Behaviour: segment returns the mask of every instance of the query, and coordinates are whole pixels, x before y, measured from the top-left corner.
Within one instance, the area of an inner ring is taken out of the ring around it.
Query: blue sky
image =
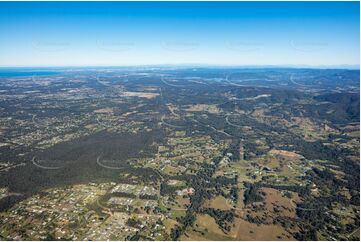
[[[359,25],[359,2],[101,2],[0,2],[0,66],[105,66],[171,64],[251,65],[359,65],[360,26]]]

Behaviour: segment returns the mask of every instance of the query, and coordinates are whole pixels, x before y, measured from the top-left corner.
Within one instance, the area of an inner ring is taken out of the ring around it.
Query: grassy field
[[[233,240],[234,238],[224,233],[218,226],[213,218],[208,215],[197,215],[197,218],[192,228],[187,229],[186,233],[179,239],[183,240]]]
[[[296,217],[296,211],[294,207],[293,207],[290,199],[281,195],[283,194],[278,190],[270,188],[262,188],[262,191],[265,192],[265,207],[268,213],[274,213],[274,209],[278,209],[279,211],[279,215],[287,217],[292,217],[292,218]]]
[[[229,201],[228,203],[227,199],[222,196],[217,196],[217,197],[210,199],[212,200],[207,200],[204,205],[205,208],[211,208],[223,210],[227,210],[231,209],[231,206],[229,206]]]
[[[230,232],[236,233],[235,239],[238,240],[258,240],[262,241],[267,240],[265,241],[280,240],[295,240],[291,235],[284,230],[281,226],[277,225],[259,225],[252,223],[250,223],[242,219],[237,219],[235,223],[235,227],[233,228],[235,229]]]
[[[165,219],[163,222],[166,229],[166,233],[169,234],[171,233],[171,229],[175,227],[178,223],[176,220],[170,219]]]

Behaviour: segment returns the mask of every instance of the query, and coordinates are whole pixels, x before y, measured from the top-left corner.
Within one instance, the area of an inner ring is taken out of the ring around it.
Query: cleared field
[[[121,95],[123,96],[130,97],[137,97],[151,99],[156,97],[159,96],[159,93],[143,92],[125,92]]]
[[[189,197],[177,196],[176,199],[177,203],[179,204],[181,208],[186,208],[187,205],[190,205],[190,201]]]
[[[235,223],[236,236],[235,239],[238,240],[251,240],[256,241],[258,240],[263,241],[286,240],[295,240],[291,235],[280,226],[278,225],[259,225],[252,223],[246,221],[242,219],[237,219]]]
[[[212,200],[207,200],[204,205],[205,208],[211,208],[223,210],[228,210],[232,208],[229,205],[229,201],[228,203],[227,199],[222,196],[217,196],[217,197],[210,199]]]
[[[269,151],[269,154],[282,157],[282,158],[287,159],[302,159],[305,158],[301,155],[297,154],[297,153],[284,150],[280,150],[272,149],[273,150]]]
[[[94,110],[95,113],[100,113],[98,114],[107,113],[113,113],[113,109],[111,108],[104,108],[100,109]]]
[[[166,233],[170,234],[171,233],[171,229],[175,227],[178,223],[176,220],[170,219],[165,219],[163,222],[165,226],[166,232]]]
[[[206,111],[210,113],[215,113],[215,114],[220,112],[219,108],[215,105],[201,104],[197,104],[195,105],[191,105],[189,106],[185,109],[183,110],[190,112],[201,112]]]
[[[266,210],[270,213],[272,213],[276,210],[278,210],[281,216],[292,217],[292,218],[296,217],[296,211],[294,207],[293,207],[290,199],[281,195],[283,194],[278,190],[270,188],[262,188],[261,190],[266,193],[265,198],[265,206]]]
[[[183,240],[191,241],[198,240],[232,240],[234,239],[230,236],[224,233],[218,226],[213,218],[208,215],[197,215],[197,218],[195,222],[193,227],[188,229],[180,239]]]

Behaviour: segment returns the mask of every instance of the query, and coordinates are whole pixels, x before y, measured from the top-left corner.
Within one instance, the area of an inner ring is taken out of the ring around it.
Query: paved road
[[[242,127],[241,125],[234,124],[230,122],[228,118],[230,116],[228,115],[227,114],[226,119],[227,124],[228,124],[235,127],[239,128],[243,128]]]
[[[64,167],[65,166],[49,166],[41,165],[37,162],[35,160],[36,157],[34,156],[32,160],[31,159],[32,164],[33,164],[38,167],[43,169],[47,169],[51,170],[60,169]]]

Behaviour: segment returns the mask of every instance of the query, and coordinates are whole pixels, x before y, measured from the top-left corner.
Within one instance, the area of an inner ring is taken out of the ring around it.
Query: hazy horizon
[[[309,69],[342,69],[359,70],[361,65],[301,65],[303,64],[297,65],[233,65],[211,64],[194,64],[190,63],[188,64],[145,64],[123,65],[59,65],[47,66],[43,65],[35,66],[0,66],[0,69],[4,69],[9,68],[9,69],[34,68],[46,68],[44,69],[51,68],[125,68],[130,67],[128,68],[135,67],[157,67],[162,68],[160,67],[189,68],[233,68],[256,69],[260,68],[269,69],[277,68],[286,69],[304,69],[302,68]]]
[[[81,66],[129,66],[162,65],[263,66],[359,66],[359,26],[359,2],[0,2],[0,30],[3,34],[0,43],[0,66],[10,67]]]

